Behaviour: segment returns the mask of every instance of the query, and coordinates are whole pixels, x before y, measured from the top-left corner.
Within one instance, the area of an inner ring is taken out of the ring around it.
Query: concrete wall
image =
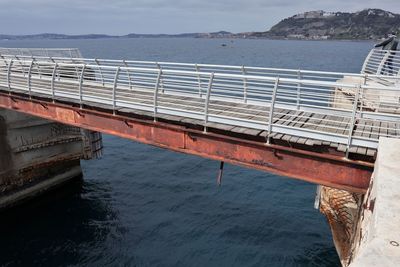
[[[89,159],[101,155],[101,135],[88,131],[34,117],[10,110],[0,109],[0,209],[11,205],[18,201],[24,199],[22,191],[31,192],[25,196],[31,196],[39,191],[43,191],[44,187],[49,188],[81,174],[80,165],[80,159]],[[95,153],[98,148],[100,153]],[[18,196],[13,200],[12,196]],[[44,186],[37,186],[42,183]],[[35,187],[38,190],[31,190]],[[100,141],[94,142],[99,139]]]
[[[400,139],[381,138],[379,142],[378,153],[374,171],[369,189],[364,200],[360,214],[360,219],[357,226],[355,238],[352,243],[351,258],[349,261],[351,267],[359,267],[378,266],[383,267],[388,266],[400,266],[400,233],[399,229],[400,223]]]
[[[317,196],[319,210],[326,216],[331,228],[335,245],[343,266],[358,267],[370,267],[400,266],[400,230],[399,232],[400,221],[400,139],[380,138],[377,157],[374,170],[368,191],[365,195],[360,195],[327,187],[321,187]]]

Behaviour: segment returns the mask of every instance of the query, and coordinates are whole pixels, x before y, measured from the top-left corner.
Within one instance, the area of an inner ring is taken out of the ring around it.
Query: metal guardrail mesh
[[[400,137],[400,92],[398,76],[296,70],[253,67],[179,63],[56,57],[2,55],[0,58],[0,88],[4,90],[23,92],[27,94],[37,94],[55,99],[62,98],[81,103],[97,103],[108,106],[113,111],[123,108],[128,108],[151,112],[155,118],[160,115],[173,115],[202,121],[205,128],[211,123],[231,125],[266,131],[268,137],[275,133],[279,133],[337,143],[346,147],[347,152],[353,147],[376,148],[379,136]]]

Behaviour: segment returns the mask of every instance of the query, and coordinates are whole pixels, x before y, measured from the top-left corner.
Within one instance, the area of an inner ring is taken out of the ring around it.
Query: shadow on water
[[[217,187],[215,181],[217,162],[168,151],[110,136],[104,136],[106,150],[102,160],[82,162],[85,180],[78,180],[35,201],[0,214],[0,266],[202,266],[338,266],[338,258],[329,235],[329,229],[322,215],[312,208],[314,185],[230,165],[226,166],[222,187]]]
[[[84,264],[86,256],[85,254],[89,249],[96,250],[97,245],[105,242],[112,229],[116,231],[122,230],[118,228],[118,214],[113,211],[107,201],[110,190],[105,183],[83,182],[82,178],[78,177],[67,184],[34,200],[0,213],[0,266],[50,266]],[[100,193],[104,197],[100,199],[96,198]]]

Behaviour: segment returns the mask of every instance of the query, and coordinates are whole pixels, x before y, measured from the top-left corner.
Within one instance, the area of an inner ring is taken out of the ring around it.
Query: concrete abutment
[[[0,109],[0,209],[7,208],[21,203],[25,200],[32,198],[63,184],[81,175],[80,159],[88,159],[97,158],[101,156],[102,148],[101,134],[94,132],[46,120],[17,112],[12,110]]]

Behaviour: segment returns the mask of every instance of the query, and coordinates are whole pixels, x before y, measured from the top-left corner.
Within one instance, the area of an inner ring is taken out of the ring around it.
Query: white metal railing
[[[345,76],[363,79],[367,81],[371,79],[382,78],[382,74],[370,71],[364,71],[360,74],[355,73],[333,72],[293,69],[271,68],[246,66],[224,65],[203,64],[185,63],[166,62],[146,61],[120,60],[106,59],[88,58],[76,57],[76,58],[57,56],[58,55],[48,56],[34,56],[35,60],[42,61],[73,63],[81,63],[93,65],[106,66],[136,67],[139,68],[153,68],[175,70],[183,70],[199,72],[214,72],[232,74],[268,76],[274,77],[278,75],[285,78],[294,78],[315,80],[326,80],[335,81]],[[29,59],[33,56],[1,53],[1,48],[0,50],[0,55],[4,56],[8,58],[14,57],[15,58]],[[399,81],[400,77],[391,77],[390,82]],[[44,53],[52,53],[48,51]],[[388,79],[390,75],[386,75]]]
[[[392,76],[400,76],[400,51],[386,50],[376,49],[372,49],[366,58],[363,65],[362,69],[362,73],[371,74],[385,75]]]
[[[81,53],[80,53],[79,49],[75,48],[8,48],[0,47],[0,55],[5,55],[24,56],[47,57],[57,57],[74,58],[78,58],[82,57]]]
[[[238,66],[226,66],[199,64],[75,58],[41,57],[6,55],[0,55],[0,89],[12,92],[16,91],[31,95],[36,94],[57,100],[61,98],[82,104],[98,103],[109,106],[114,112],[123,108],[128,108],[151,112],[155,120],[161,115],[174,115],[203,121],[205,129],[212,123],[224,124],[267,131],[269,137],[273,132],[337,143],[346,146],[347,153],[353,147],[376,148],[379,136],[399,137],[400,111],[400,89],[397,82],[397,77],[378,75],[280,69]],[[390,85],[372,82],[377,79],[385,79]]]

